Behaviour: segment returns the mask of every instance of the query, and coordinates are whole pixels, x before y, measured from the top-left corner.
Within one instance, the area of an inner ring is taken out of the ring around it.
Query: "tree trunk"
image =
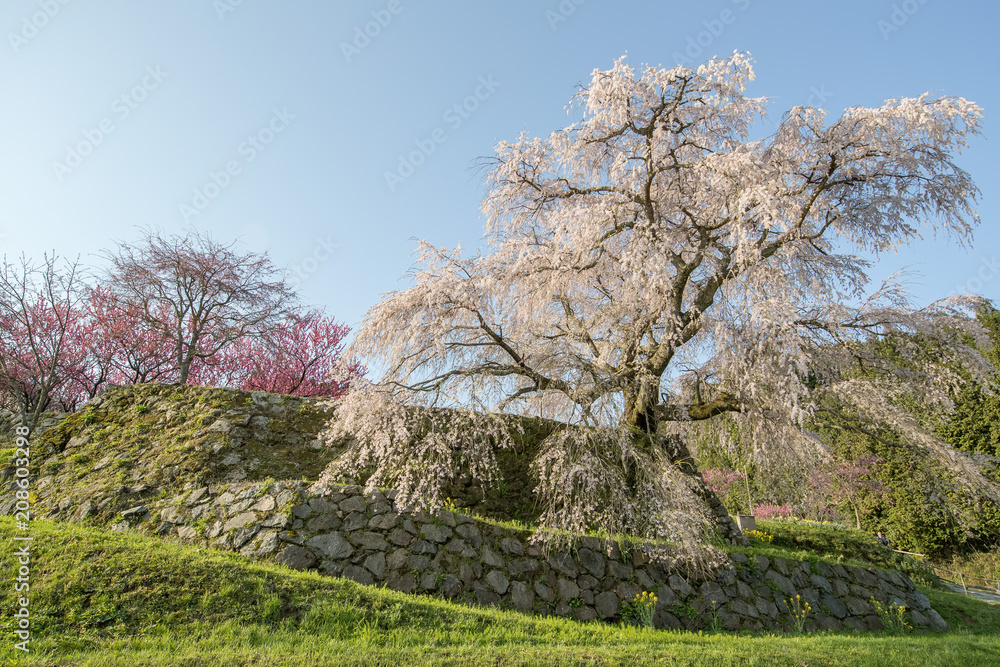
[[[177,383],[182,385],[186,384],[190,369],[191,361],[192,360],[188,359],[183,361],[180,365],[180,375]]]
[[[654,413],[654,407],[659,403],[657,393],[660,381],[655,382],[642,382],[637,391],[625,391],[625,403],[622,421],[624,425],[635,428],[648,434],[656,433],[657,419]]]
[[[862,530],[862,526],[860,516],[858,505],[850,498],[849,501],[853,507],[856,519],[856,527],[858,531]]]
[[[648,437],[651,446],[660,448],[679,469],[691,478],[698,493],[709,509],[715,529],[728,543],[741,546],[748,546],[749,542],[736,525],[717,496],[705,483],[688,448],[682,438],[676,435],[664,436],[659,433],[659,424],[674,421],[695,421],[709,418],[723,412],[740,409],[733,397],[724,394],[713,400],[689,405],[664,405],[659,402],[658,383],[642,383],[638,391],[625,393],[625,403],[622,420],[624,426],[634,428]]]

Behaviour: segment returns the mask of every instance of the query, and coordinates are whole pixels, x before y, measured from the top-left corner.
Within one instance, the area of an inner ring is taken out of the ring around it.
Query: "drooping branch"
[[[740,412],[743,408],[743,404],[730,394],[722,393],[717,397],[708,401],[687,404],[665,403],[657,405],[652,408],[658,420],[665,422],[688,422],[705,420],[727,412]]]

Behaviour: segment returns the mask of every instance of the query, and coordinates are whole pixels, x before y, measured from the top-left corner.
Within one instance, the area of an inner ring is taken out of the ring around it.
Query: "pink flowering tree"
[[[137,243],[119,243],[116,249],[105,253],[110,266],[103,282],[115,311],[126,313],[133,321],[133,329],[151,340],[158,359],[160,345],[166,344],[170,351],[170,369],[177,372],[176,382],[187,383],[193,367],[214,365],[223,361],[226,348],[247,337],[262,336],[287,316],[296,295],[266,255],[239,251],[234,244],[223,244],[200,232],[192,231],[184,236],[166,235],[146,229]],[[143,357],[140,367],[147,368],[150,360]],[[163,367],[154,366],[156,374]]]
[[[286,319],[277,323],[262,336],[244,338],[233,345],[227,354],[227,362],[222,365],[230,370],[229,384],[252,392],[257,390],[299,396],[336,398],[343,395],[353,380],[363,375],[364,369],[358,364],[349,364],[336,378],[332,373],[339,363],[349,327],[338,323],[321,309],[291,312]]]
[[[17,408],[24,424],[33,428],[44,411],[55,405],[74,402],[70,381],[79,372],[85,361],[81,341],[83,284],[78,262],[62,262],[54,255],[46,255],[42,263],[36,265],[23,256],[18,263],[10,263],[5,256],[0,272],[0,389]]]
[[[885,495],[888,490],[878,476],[878,466],[881,461],[880,457],[868,456],[852,461],[832,461],[819,465],[809,480],[816,511],[822,513],[829,508],[845,504],[851,507],[854,515],[857,529],[862,530],[861,519],[865,498],[877,500]]]
[[[720,499],[730,512],[744,514],[743,509],[748,501],[746,493],[741,491],[746,480],[746,475],[743,471],[720,469],[707,469],[702,472],[703,479],[710,490]]]
[[[89,292],[87,304],[89,325],[88,348],[95,377],[102,377],[105,382],[122,385],[149,382],[173,382],[179,375],[172,340],[158,328],[148,326],[145,311],[136,304],[121,298],[106,286],[98,285]],[[162,303],[154,314],[160,322],[169,321],[170,314],[167,307]],[[92,379],[90,386],[95,384]]]
[[[146,231],[137,244],[119,243],[116,250],[104,253],[110,265],[101,283],[84,285],[77,263],[62,268],[54,257],[36,266],[23,257],[19,266],[4,260],[0,280],[0,406],[17,408],[26,422],[35,423],[42,412],[53,407],[69,411],[107,386],[153,382],[192,383],[324,397],[340,397],[365,370],[360,364],[340,363],[347,328],[319,309],[305,310],[296,305],[297,296],[284,282],[265,254],[243,253],[196,232],[179,238]]]
[[[757,519],[764,520],[787,519],[792,518],[794,513],[792,505],[787,503],[781,504],[777,504],[770,502],[766,502],[754,506],[754,515]]]

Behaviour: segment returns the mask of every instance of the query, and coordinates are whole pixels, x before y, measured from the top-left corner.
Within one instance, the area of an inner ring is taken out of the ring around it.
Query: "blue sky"
[[[0,17],[0,253],[38,257],[48,250],[98,266],[97,252],[149,225],[176,234],[193,225],[225,242],[240,237],[249,249],[268,252],[276,264],[290,269],[306,302],[325,306],[337,318],[355,327],[383,292],[400,288],[418,237],[442,246],[474,248],[481,242],[482,177],[473,164],[500,140],[513,140],[522,130],[543,135],[569,124],[564,107],[594,68],[606,69],[626,52],[634,65],[692,63],[738,50],[753,54],[757,74],[749,94],[769,97],[772,123],[790,106],[813,103],[837,117],[845,107],[922,94],[963,96],[985,108],[984,138],[975,140],[959,161],[984,192],[978,204],[982,221],[971,249],[932,237],[882,261],[873,274],[877,279],[907,265],[923,274],[912,287],[920,305],[962,290],[1000,300],[997,128],[1000,4],[984,1],[910,0],[631,2],[509,0],[495,3],[391,1],[346,2],[238,0],[175,0],[157,3],[116,0],[3,0]],[[400,171],[400,159],[423,146],[426,156],[421,165]]]

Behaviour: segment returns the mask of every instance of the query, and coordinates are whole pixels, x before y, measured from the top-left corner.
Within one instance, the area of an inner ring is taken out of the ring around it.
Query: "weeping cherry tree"
[[[984,334],[967,315],[981,304],[974,296],[954,297],[916,310],[897,277],[873,286],[868,275],[873,261],[930,231],[967,244],[977,222],[975,184],[953,159],[979,131],[981,108],[960,97],[893,99],[876,108],[850,108],[832,123],[821,108],[793,107],[770,136],[757,140],[767,100],[744,95],[754,74],[749,57],[738,53],[696,68],[632,68],[624,58],[592,76],[569,106],[578,121],[545,137],[522,136],[498,144],[487,166],[485,249],[474,256],[420,242],[410,288],[385,295],[368,313],[349,350],[382,374],[341,398],[326,438],[351,445],[324,473],[325,482],[368,470],[368,486],[394,486],[405,505],[440,507],[442,486],[461,473],[490,484],[498,477],[496,451],[511,444],[522,414],[558,420],[532,464],[542,509],[539,535],[545,540],[567,531],[600,530],[660,539],[663,557],[699,559],[707,532],[715,528],[702,483],[681,438],[684,423],[735,415],[751,444],[778,457],[789,450],[807,456],[820,445],[801,426],[813,413],[816,386],[838,396],[870,419],[888,421],[960,468],[964,463],[891,406],[903,395],[945,408],[957,366],[982,377],[989,369],[974,348]],[[874,352],[873,341],[914,334],[935,344],[935,356],[901,344],[892,363]]]

